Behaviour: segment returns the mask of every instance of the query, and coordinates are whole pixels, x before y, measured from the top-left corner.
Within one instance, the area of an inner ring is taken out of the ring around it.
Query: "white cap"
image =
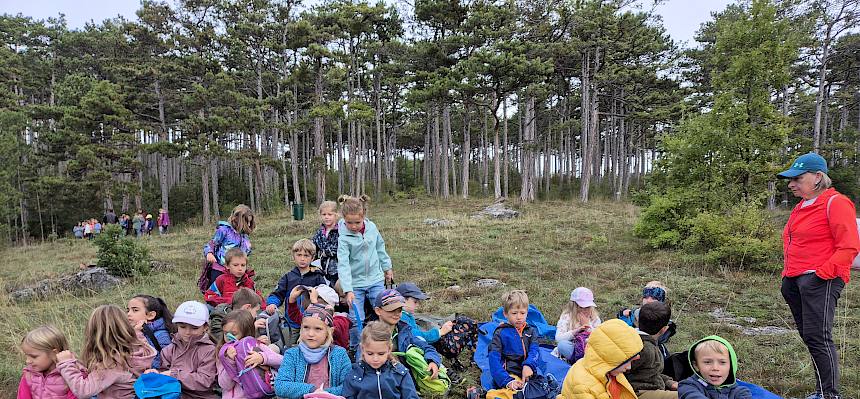
[[[209,311],[206,305],[195,301],[186,301],[179,305],[172,320],[173,323],[185,323],[198,327],[207,323],[209,318]]]
[[[327,303],[327,305],[336,306],[339,302],[339,296],[335,290],[329,286],[323,284],[316,287],[315,288],[319,297]]]

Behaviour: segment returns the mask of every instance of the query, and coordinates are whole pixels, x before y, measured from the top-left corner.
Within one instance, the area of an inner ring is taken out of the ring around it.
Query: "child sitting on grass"
[[[23,338],[20,347],[26,359],[26,366],[23,371],[18,389],[17,398],[22,399],[59,398],[69,399],[74,397],[57,367],[57,354],[70,348],[64,334],[52,326],[41,326],[31,331]]]
[[[669,306],[661,302],[652,302],[641,306],[639,313],[639,334],[643,344],[643,349],[640,354],[640,359],[633,362],[630,372],[625,373],[628,380],[641,399],[677,399],[678,395],[677,391],[678,383],[672,380],[669,376],[662,374],[664,369],[664,360],[657,343],[657,339],[668,329],[668,325],[671,315],[671,310]]]
[[[487,393],[487,398],[491,399],[498,396],[503,397],[508,397],[513,394],[509,392],[497,392],[501,390],[517,391],[523,389],[524,384],[538,372],[538,366],[541,362],[538,341],[538,335],[534,329],[526,323],[526,317],[528,312],[529,300],[525,290],[513,290],[503,295],[502,300],[503,313],[507,320],[499,325],[494,331],[491,343],[488,348],[489,368],[493,381],[493,389]]]
[[[706,337],[692,345],[688,352],[689,361],[694,370],[694,375],[678,383],[678,394],[680,399],[751,399],[751,393],[748,388],[737,385],[736,375],[738,367],[737,357],[731,344],[721,337],[715,335]]]
[[[571,364],[573,364],[583,356],[587,340],[592,330],[602,323],[595,305],[593,292],[586,287],[578,287],[571,292],[569,301],[559,318],[555,338],[558,347],[551,353]]]
[[[143,334],[147,341],[157,352],[156,356],[153,360],[151,367],[156,369],[160,367],[161,361],[161,351],[166,347],[171,344],[174,331],[171,312],[162,298],[140,294],[130,299],[127,306],[127,317],[129,322],[136,332]]]
[[[151,369],[146,372],[160,372],[175,378],[181,382],[183,399],[217,399],[218,395],[212,391],[217,378],[216,357],[216,347],[207,334],[209,313],[206,305],[195,301],[188,301],[181,304],[174,314],[173,322],[178,329],[172,344],[162,351],[162,364],[159,370]]]
[[[407,368],[396,360],[392,353],[393,349],[390,326],[381,321],[375,321],[367,324],[362,331],[360,342],[360,354],[357,354],[358,361],[352,366],[352,370],[345,380],[342,396],[351,399],[419,399],[413,380]]]
[[[627,380],[624,373],[630,369],[632,362],[639,359],[639,354],[643,348],[643,344],[636,331],[621,320],[613,319],[603,323],[594,330],[590,336],[584,357],[575,363],[567,374],[563,384],[562,391],[557,399],[637,399],[636,392]]]
[[[657,302],[668,303],[668,290],[662,282],[658,281],[650,281],[645,286],[642,293],[641,305],[653,302]],[[670,320],[668,329],[658,338],[658,345],[665,360],[670,354],[666,346],[669,340],[676,333],[676,326],[674,322]],[[623,308],[618,314],[618,318],[625,321],[630,327],[638,328],[639,308]]]
[[[214,307],[221,304],[230,303],[235,292],[241,288],[247,288],[256,291],[253,278],[254,274],[247,268],[248,257],[242,249],[238,248],[232,248],[225,254],[225,259],[227,272],[218,276],[208,289],[204,295],[204,300],[210,305]],[[261,296],[260,292],[256,293]]]

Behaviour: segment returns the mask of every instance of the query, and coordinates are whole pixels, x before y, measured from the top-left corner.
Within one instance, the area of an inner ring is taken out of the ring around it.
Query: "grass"
[[[396,281],[413,280],[433,296],[420,311],[439,314],[461,313],[485,321],[498,304],[502,291],[514,288],[524,288],[550,321],[554,322],[570,291],[578,285],[592,288],[604,319],[613,317],[619,308],[636,302],[645,282],[656,279],[667,283],[679,331],[669,344],[671,350],[681,350],[703,335],[721,334],[734,344],[740,358],[740,377],[768,388],[784,396],[801,397],[813,390],[813,372],[810,359],[798,335],[747,336],[707,315],[719,306],[739,317],[756,317],[751,326],[794,326],[779,292],[779,272],[710,269],[675,253],[649,250],[643,241],[633,237],[631,231],[639,210],[631,205],[597,201],[586,205],[559,201],[522,205],[523,216],[513,221],[478,221],[468,217],[487,203],[480,200],[445,202],[419,200],[416,205],[400,202],[372,206],[370,217],[381,229],[394,264]],[[0,272],[6,309],[0,316],[0,397],[12,397],[24,360],[16,348],[22,336],[32,327],[50,322],[67,333],[75,350],[80,349],[84,324],[93,306],[112,302],[124,308],[128,298],[137,293],[160,295],[174,308],[181,301],[200,298],[196,286],[202,247],[214,231],[207,227],[180,227],[167,237],[143,238],[153,258],[177,264],[175,271],[138,278],[112,290],[92,295],[63,295],[22,305],[8,302],[7,290],[50,276],[74,272],[80,263],[95,263],[95,247],[88,242],[66,241],[6,250]],[[258,271],[257,285],[265,292],[272,289],[280,276],[292,267],[289,250],[295,240],[312,235],[317,226],[313,210],[308,210],[306,221],[295,222],[285,213],[263,217],[252,239],[254,250],[249,262]],[[851,283],[841,295],[834,334],[841,358],[843,395],[848,398],[860,398],[860,319],[856,283]],[[473,283],[479,278],[495,278],[505,283],[505,288],[479,289]],[[423,224],[425,218],[443,218],[456,222],[453,227],[433,227]],[[466,385],[453,391],[460,397]],[[459,291],[447,288],[459,284]]]

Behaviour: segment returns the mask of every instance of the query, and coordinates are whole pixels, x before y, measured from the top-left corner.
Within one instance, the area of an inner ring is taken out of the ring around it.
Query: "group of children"
[[[152,231],[158,228],[159,234],[166,234],[170,225],[170,218],[168,213],[165,209],[160,208],[157,217],[153,218],[153,214],[144,214],[143,210],[138,209],[132,216],[123,213],[119,218],[118,222],[122,228],[126,235],[132,235],[139,238],[145,235],[151,235]]]
[[[94,239],[96,235],[100,234],[102,229],[102,223],[93,218],[86,220],[80,222],[73,227],[73,234],[76,239],[87,239],[91,240]]]
[[[19,386],[18,398],[144,398],[145,384],[178,384],[183,398],[409,398],[448,392],[454,370],[444,368],[440,352],[458,365],[456,358],[464,347],[473,347],[479,336],[476,322],[460,317],[428,332],[418,328],[414,315],[420,302],[429,298],[415,283],[405,283],[386,289],[393,280],[392,264],[379,231],[366,217],[367,198],[343,197],[339,212],[336,203],[328,201],[320,205],[321,229],[310,239],[297,240],[291,250],[295,267],[281,277],[275,289],[265,298],[255,286],[253,269],[247,267],[251,248],[250,237],[256,226],[253,213],[244,205],[237,206],[227,222],[220,222],[212,239],[203,249],[205,262],[198,282],[206,303],[186,300],[172,312],[163,299],[141,294],[129,299],[125,312],[116,305],[101,305],[93,311],[87,324],[79,358],[70,352],[66,336],[51,325],[31,330],[20,343],[27,362]],[[670,325],[670,312],[663,285],[653,281],[645,289],[641,308],[621,312],[622,320],[600,321],[591,289],[576,287],[558,321],[554,355],[573,364],[561,387],[551,376],[544,375],[538,335],[528,323],[529,301],[525,291],[515,290],[504,294],[502,308],[506,321],[495,330],[487,352],[493,389],[485,393],[488,399],[523,397],[525,392],[543,392],[545,397],[578,398],[748,398],[749,392],[735,384],[737,360],[729,343],[718,337],[707,337],[690,348],[689,360],[696,374],[678,383],[663,374],[664,352],[660,349]]]

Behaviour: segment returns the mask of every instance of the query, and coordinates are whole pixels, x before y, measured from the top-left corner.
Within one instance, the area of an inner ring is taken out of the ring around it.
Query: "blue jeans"
[[[367,287],[355,288],[354,287],[353,292],[355,296],[355,300],[350,311],[350,318],[353,322],[353,328],[350,329],[350,348],[355,349],[360,341],[360,327],[363,327],[363,322],[365,318],[364,307],[365,299],[368,298],[373,302],[376,298],[384,289],[384,282],[380,282],[378,283]]]
[[[570,359],[573,354],[574,350],[574,346],[572,341],[568,340],[562,340],[557,343],[557,348],[560,356],[564,359]]]

